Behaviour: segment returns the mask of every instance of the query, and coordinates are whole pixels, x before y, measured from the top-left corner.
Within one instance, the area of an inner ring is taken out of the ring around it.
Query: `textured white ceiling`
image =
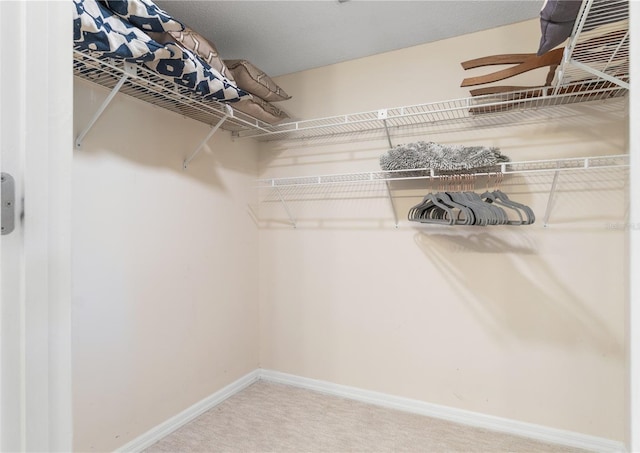
[[[261,1],[238,0],[232,1],[203,0],[197,1],[156,0],[158,5],[215,44],[223,59],[247,59],[270,75],[276,76],[469,33],[538,17],[543,0],[405,1],[392,0],[382,1],[353,0],[345,2],[335,0]]]

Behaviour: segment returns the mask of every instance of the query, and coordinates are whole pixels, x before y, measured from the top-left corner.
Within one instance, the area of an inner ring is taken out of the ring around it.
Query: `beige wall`
[[[256,173],[255,145],[252,141],[232,142],[227,132],[219,132],[185,172],[181,162],[202,141],[209,127],[119,94],[86,138],[81,150],[75,151],[73,168],[73,375],[75,451],[112,451],[258,367],[257,255],[258,251],[258,232],[247,207],[256,194],[252,187]],[[76,135],[106,96],[106,90],[76,80],[74,110]]]
[[[289,206],[299,225],[293,230],[280,203],[255,203],[254,176],[292,176],[377,170],[385,139],[318,140],[259,145],[250,140],[231,141],[227,133],[217,134],[186,172],[180,164],[207,132],[208,127],[119,95],[73,157],[73,329],[75,450],[114,450],[256,367],[261,367],[617,440],[624,437],[624,323],[626,274],[624,233],[608,226],[624,220],[626,196],[618,173],[599,173],[597,179],[562,175],[549,229],[541,227],[551,181],[550,175],[509,179],[502,190],[533,207],[540,220],[532,227],[460,228],[418,227],[403,220],[407,208],[418,201],[429,185],[393,185],[400,228],[394,228],[392,211],[384,187],[352,186],[295,193]],[[460,80],[483,71],[462,71],[459,62],[489,54],[536,51],[538,33],[536,20],[520,24],[281,77],[277,80],[294,98],[281,105],[297,118],[310,118],[463,97],[469,92],[458,87]],[[514,160],[626,153],[626,117],[585,106],[544,122],[454,133],[394,137],[395,143],[418,140],[498,146]],[[74,113],[76,133],[101,102],[107,92],[76,80]],[[544,71],[520,79],[522,84],[537,83]],[[250,209],[258,211],[261,230],[256,229]]]
[[[514,198],[532,206],[539,220],[531,227],[451,227],[419,226],[403,221],[408,207],[418,202],[430,187],[425,182],[395,188],[400,228],[393,228],[393,215],[383,187],[356,185],[284,193],[293,200],[288,206],[299,226],[290,228],[284,208],[264,191],[260,211],[260,359],[261,367],[615,440],[624,440],[626,248],[624,231],[610,228],[611,223],[624,221],[626,194],[620,173],[601,172],[589,177],[562,174],[549,228],[542,227],[552,175],[510,178],[502,188]],[[294,97],[284,105],[295,118],[311,118],[464,97],[468,91],[457,86],[466,75],[459,62],[491,54],[536,52],[539,32],[536,20],[281,77],[277,81]],[[626,153],[627,121],[623,112],[606,113],[585,105],[541,122],[518,124],[498,128],[397,138],[395,143],[419,140],[497,146],[514,161]],[[378,156],[386,150],[386,140],[360,140],[356,136],[347,140],[312,140],[262,145],[260,177],[309,175],[378,170]]]
[[[468,96],[469,88],[461,88],[460,84],[464,78],[482,75],[504,67],[498,66],[471,69],[466,71],[462,69],[461,62],[490,55],[506,53],[533,53],[537,51],[540,33],[538,20],[534,20],[407,48],[278,77],[278,81],[293,98],[280,105],[296,118],[306,119],[400,106],[454,99]],[[517,85],[542,84],[548,71],[542,68],[495,84]]]

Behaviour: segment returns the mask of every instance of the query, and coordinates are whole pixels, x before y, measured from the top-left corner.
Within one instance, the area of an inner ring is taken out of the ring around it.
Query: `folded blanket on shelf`
[[[187,49],[173,43],[161,44],[154,40],[135,24],[151,31],[166,29],[174,30],[184,26],[147,0],[136,0],[136,2],[106,2],[121,6],[117,13],[95,0],[73,0],[75,5],[74,14],[74,45],[77,49],[90,52],[101,57],[119,59],[142,64],[155,71],[162,77],[190,89],[208,99],[227,102],[234,102],[244,98],[251,98],[250,94],[240,89],[228,79]],[[137,9],[132,6],[123,7],[125,3],[139,3],[142,7]]]
[[[419,141],[414,143],[399,145],[383,154],[380,158],[381,168],[386,171],[428,168],[444,172],[466,172],[491,167],[510,160],[509,158],[501,153],[498,148],[481,146],[446,145],[430,142]]]

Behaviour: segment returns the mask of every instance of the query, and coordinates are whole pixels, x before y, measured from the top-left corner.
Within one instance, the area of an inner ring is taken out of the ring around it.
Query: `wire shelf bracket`
[[[275,187],[276,192],[284,208],[286,213],[289,218],[289,220],[294,229],[297,228],[296,221],[296,220],[292,214],[279,188]]]
[[[555,194],[557,186],[557,182],[559,177],[559,171],[555,171],[552,183],[547,202],[547,205],[543,221],[543,227],[548,229],[549,225],[549,220],[551,212],[555,198]]]
[[[136,76],[136,64],[127,62],[124,62],[124,73],[98,109],[80,134],[76,137],[75,144],[76,148],[80,148],[82,146],[82,142],[91,129],[104,112],[130,76]]]
[[[395,228],[399,228],[399,222],[396,210],[394,199],[392,195],[390,187],[390,183],[389,181],[385,181],[386,188],[390,203],[393,215]]]
[[[225,104],[225,113],[219,121],[213,127],[207,135],[190,155],[189,157],[184,160],[183,165],[183,169],[187,169],[190,163],[199,153],[204,146],[220,127],[229,117],[233,117],[233,109],[229,105]]]
[[[389,147],[393,148],[392,140],[391,139],[388,125],[387,121],[388,115],[388,110],[386,109],[382,109],[378,110],[378,120],[382,120],[385,132]]]
[[[630,86],[629,83],[619,79],[619,78],[612,76],[587,65],[579,61],[571,59],[570,62],[572,65],[584,71],[588,72],[597,77],[608,81],[628,90]]]

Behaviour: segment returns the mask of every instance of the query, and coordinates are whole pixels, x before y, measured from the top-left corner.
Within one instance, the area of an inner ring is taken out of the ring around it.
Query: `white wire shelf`
[[[161,77],[139,64],[128,71],[125,62],[100,58],[83,51],[74,50],[74,73],[78,77],[112,89],[120,84],[120,92],[201,122],[229,130],[237,137],[249,137],[262,141],[325,137],[338,138],[345,135],[384,132],[390,140],[391,134],[404,133],[413,128],[421,133],[457,131],[472,128],[495,127],[544,118],[552,110],[558,112],[575,104],[588,102],[592,105],[603,106],[602,101],[627,95],[629,85],[629,57],[628,0],[584,0],[583,4],[552,87],[532,89],[428,103],[270,125],[240,112],[230,111],[229,105],[211,101],[204,101],[198,94]]]
[[[241,131],[234,134],[240,137],[253,137],[259,140],[277,140],[334,136],[377,131],[385,131],[388,137],[393,133],[410,128],[420,128],[425,132],[450,132],[468,128],[493,127],[539,118],[543,109],[585,102],[602,100],[626,95],[629,87],[629,33],[628,28],[629,0],[584,0],[552,87],[473,97],[322,118],[284,123],[259,130]]]
[[[500,185],[533,192],[546,198],[546,208],[541,219],[544,227],[548,227],[550,218],[558,191],[582,193],[591,190],[603,192],[626,187],[629,168],[629,155],[617,155],[514,162],[508,162],[469,173],[441,174],[432,169],[419,169],[350,173],[300,177],[259,179],[257,186],[261,193],[261,205],[281,204],[288,220],[270,216],[262,220],[267,224],[281,225],[286,224],[296,228],[309,222],[309,218],[299,216],[301,210],[316,216],[323,212],[329,217],[313,217],[311,225],[325,225],[338,220],[334,212],[313,208],[304,209],[302,205],[312,202],[328,202],[336,209],[335,201],[344,201],[353,209],[355,200],[360,203],[386,199],[395,227],[399,227],[402,208],[418,189],[418,196],[423,196],[425,186],[434,190],[473,190],[476,185],[489,187],[489,182],[493,180]],[[370,219],[375,224],[385,223],[384,219]],[[442,185],[451,189],[436,189]],[[427,184],[417,183],[425,179]],[[353,211],[348,211],[348,215],[353,215]],[[272,208],[266,209],[273,214]],[[567,176],[560,178],[561,173]]]
[[[566,46],[562,62],[557,71],[554,83],[556,90],[569,83],[576,80],[606,80],[628,89],[629,85],[629,0],[584,0],[574,26],[573,32]]]
[[[118,91],[145,102],[152,104],[206,124],[213,125],[224,119],[220,127],[225,130],[238,131],[256,130],[266,132],[270,129],[264,129],[268,124],[237,111],[233,111],[228,115],[229,109],[228,105],[212,100],[205,100],[198,94],[169,80],[163,78],[141,65],[128,65],[123,60],[109,59],[102,58],[74,48],[74,75],[79,78],[112,89],[124,79]]]
[[[252,137],[258,140],[277,140],[333,136],[378,131],[385,131],[392,134],[411,128],[419,128],[425,132],[433,130],[461,130],[467,128],[492,127],[524,121],[533,117],[540,118],[547,108],[591,101],[600,101],[626,95],[627,90],[608,82],[599,81],[586,84],[581,82],[570,84],[557,93],[552,94],[550,89],[533,89],[450,100],[322,118],[284,123],[253,130],[241,131],[233,134],[240,137]]]
[[[389,181],[398,181],[432,179],[444,179],[451,178],[454,174],[447,172],[439,172],[433,169],[424,168],[415,169],[350,173],[313,176],[259,179],[257,185],[261,189],[328,185]],[[460,173],[454,175],[488,176],[500,173],[507,175],[572,171],[585,171],[597,169],[618,168],[624,168],[629,166],[629,155],[619,155],[528,161],[508,162],[474,172]]]

